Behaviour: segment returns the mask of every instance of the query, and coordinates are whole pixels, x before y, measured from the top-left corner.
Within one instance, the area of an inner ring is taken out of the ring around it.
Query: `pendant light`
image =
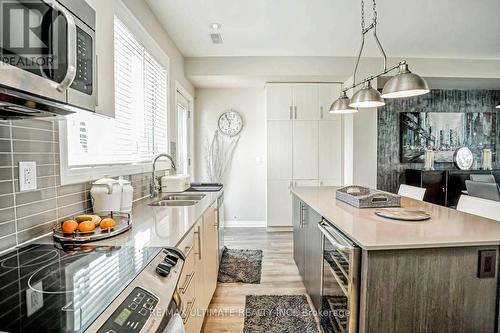
[[[500,101],[499,104],[495,107],[499,109],[500,109]]]
[[[352,108],[371,108],[385,105],[384,98],[401,98],[422,95],[430,92],[427,82],[420,76],[409,71],[407,62],[403,60],[397,64],[389,68],[387,66],[387,56],[377,36],[377,19],[376,0],[373,0],[373,22],[367,27],[365,27],[364,7],[364,0],[361,0],[361,44],[353,74],[353,85],[342,90],[341,96],[336,101],[331,104],[330,113],[345,113],[338,110],[347,110],[345,104],[349,101],[348,106]],[[356,75],[365,42],[365,36],[369,31],[373,31],[373,36],[380,52],[382,53],[384,66],[381,72],[368,77],[356,83]],[[399,68],[398,74],[389,80],[385,85],[381,94],[371,86],[371,80],[375,79],[392,71]],[[360,85],[363,84],[363,87],[353,95],[350,101],[346,94],[347,91]],[[497,107],[500,108],[500,103]]]
[[[350,107],[359,108],[370,108],[384,106],[385,104],[384,100],[381,95],[376,89],[372,88],[370,81],[365,81],[363,87],[354,94],[351,99]]]
[[[340,97],[331,104],[329,111],[329,113],[334,114],[344,114],[355,113],[359,111],[355,108],[349,106],[350,102],[350,100],[347,95],[345,91],[341,91]]]
[[[421,77],[409,71],[407,61],[402,61],[399,65],[399,73],[387,81],[383,88],[382,95],[383,98],[397,98],[410,97],[417,96],[429,93],[430,91],[429,87],[426,81]]]

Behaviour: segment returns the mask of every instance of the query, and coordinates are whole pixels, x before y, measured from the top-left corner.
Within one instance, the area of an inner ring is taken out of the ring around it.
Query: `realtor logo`
[[[38,0],[0,0],[0,59],[4,63],[27,70],[48,70],[55,69],[57,65],[56,56],[61,47],[60,43],[64,43],[63,39],[59,40],[58,36],[66,34],[65,30],[60,30],[67,25],[62,15],[54,10],[45,2]]]

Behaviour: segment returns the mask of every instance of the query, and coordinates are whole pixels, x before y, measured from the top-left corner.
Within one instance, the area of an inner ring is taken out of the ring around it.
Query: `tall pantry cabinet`
[[[292,198],[289,189],[294,186],[325,186],[342,185],[342,120],[341,116],[328,113],[330,105],[340,94],[340,84],[330,83],[268,83],[266,88],[267,135],[267,227],[287,227],[292,226]]]

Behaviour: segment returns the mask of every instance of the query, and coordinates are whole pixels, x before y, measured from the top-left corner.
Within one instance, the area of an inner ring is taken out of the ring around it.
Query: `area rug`
[[[318,333],[318,328],[311,309],[305,295],[265,295],[261,296],[249,295],[246,298],[244,329],[244,333],[255,333],[259,332],[272,333],[290,333],[294,332],[301,333]]]
[[[259,284],[261,279],[262,260],[263,254],[262,250],[251,250],[231,249],[224,247],[218,275],[218,282],[227,283],[232,283],[239,282],[253,284]]]

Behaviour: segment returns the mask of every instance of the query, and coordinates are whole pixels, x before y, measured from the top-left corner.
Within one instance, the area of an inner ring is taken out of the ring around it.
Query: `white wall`
[[[211,139],[217,126],[218,117],[224,110],[233,109],[239,112],[244,120],[244,126],[229,169],[226,174],[224,182],[225,186],[225,217],[230,225],[260,225],[265,226],[266,214],[266,167],[265,92],[264,88],[215,89],[211,88],[196,89],[195,108],[195,138],[196,174],[195,180],[206,180],[205,154],[207,142]]]

